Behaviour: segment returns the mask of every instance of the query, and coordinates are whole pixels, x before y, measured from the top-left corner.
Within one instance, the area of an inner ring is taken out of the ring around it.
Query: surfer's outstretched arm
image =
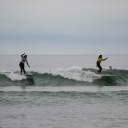
[[[107,58],[108,60],[108,57],[102,60],[105,61]]]
[[[29,65],[28,62],[26,62],[29,68],[31,67]]]
[[[26,62],[29,68],[30,68],[30,67],[27,60],[26,61]]]

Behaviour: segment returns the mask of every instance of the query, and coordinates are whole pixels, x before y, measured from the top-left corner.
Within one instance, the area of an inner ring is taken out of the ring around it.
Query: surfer
[[[97,72],[97,74],[101,74],[100,73],[102,70],[102,68],[100,64],[101,62],[106,60],[107,58],[108,60],[108,57],[104,59],[103,60],[102,56],[101,54],[98,58],[96,65],[99,69]]]
[[[112,66],[109,66],[110,70],[112,70]]]
[[[19,74],[22,74],[22,69],[24,71],[24,75],[26,73],[24,67],[24,63],[26,62],[29,68],[30,68],[30,67],[27,61],[27,55],[25,55],[25,53],[21,55],[22,58],[20,63],[19,64],[19,65],[21,69],[21,73]]]

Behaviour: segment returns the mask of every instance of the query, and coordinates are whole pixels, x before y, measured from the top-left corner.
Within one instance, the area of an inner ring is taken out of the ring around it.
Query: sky
[[[128,54],[128,0],[0,0],[0,54],[20,54],[24,53],[31,54]]]

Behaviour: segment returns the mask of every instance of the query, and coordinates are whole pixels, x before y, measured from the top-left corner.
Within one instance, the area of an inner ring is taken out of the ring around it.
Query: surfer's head
[[[109,66],[110,70],[112,70],[112,66]]]
[[[101,56],[100,54],[98,58],[102,58],[102,54]]]
[[[25,55],[24,57],[26,60],[27,56],[27,55]]]

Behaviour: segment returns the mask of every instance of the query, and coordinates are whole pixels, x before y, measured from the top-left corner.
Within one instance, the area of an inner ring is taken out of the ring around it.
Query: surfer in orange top
[[[108,60],[108,57],[104,59],[103,60],[102,56],[101,54],[98,58],[96,65],[99,69],[97,72],[97,74],[101,74],[100,73],[102,70],[102,68],[100,64],[101,62],[106,60],[107,58]]]

